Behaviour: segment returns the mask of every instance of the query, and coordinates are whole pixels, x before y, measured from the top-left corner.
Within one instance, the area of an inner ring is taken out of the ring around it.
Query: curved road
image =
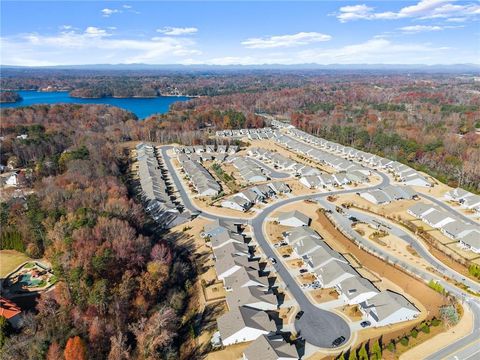
[[[343,318],[331,312],[319,308],[312,304],[281,262],[277,262],[274,266],[305,314],[295,325],[307,342],[322,347],[331,348],[331,341],[339,336],[344,336],[348,340],[351,336],[350,328]],[[446,290],[469,305],[474,315],[474,328],[472,333],[451,344],[431,355],[428,359],[433,360],[446,358],[454,360],[479,358],[480,348],[480,301],[466,292],[446,282],[442,277],[432,274],[398,259],[396,263],[409,271],[415,272],[426,281],[433,279],[442,284]],[[254,236],[266,255],[271,257],[276,255],[267,241],[263,229],[263,224],[270,214],[286,204],[307,199],[315,199],[324,206],[333,206],[323,199],[330,195],[350,193],[358,191],[358,189],[348,189],[317,194],[299,196],[282,200],[266,208],[254,218],[249,220],[239,219],[238,224],[247,222],[252,225]],[[401,229],[397,229],[399,236],[404,240],[412,244],[422,257],[447,276],[457,279],[460,275],[437,260],[412,237]],[[173,146],[163,146],[161,150],[171,176],[186,208],[191,211],[199,211],[190,200],[166,152]],[[367,244],[365,239],[352,230],[350,224],[344,223],[344,231],[348,232],[365,246],[369,246],[374,251],[381,256],[391,257],[381,249],[373,244]],[[362,190],[373,189],[390,184],[390,180],[388,176],[380,172],[371,170],[382,179],[382,183]],[[219,216],[202,212],[201,216],[213,220],[223,218]],[[476,283],[472,282],[468,284],[476,291]],[[339,214],[340,218],[336,219],[342,222],[341,218],[348,220]],[[359,218],[365,214],[355,213]],[[440,206],[444,207],[448,205],[440,202]],[[432,197],[436,204],[440,201]],[[222,217],[227,221],[232,218]],[[465,282],[462,277],[461,281]]]

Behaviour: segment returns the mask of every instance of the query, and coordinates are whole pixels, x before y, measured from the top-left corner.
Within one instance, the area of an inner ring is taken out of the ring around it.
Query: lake
[[[164,96],[153,98],[104,98],[92,99],[76,98],[70,97],[68,92],[49,92],[27,91],[17,91],[24,100],[14,103],[2,103],[0,107],[18,107],[39,104],[76,103],[74,104],[105,104],[123,108],[136,114],[139,119],[143,119],[153,114],[160,113],[164,113],[168,112],[170,105],[175,102],[184,101],[191,99],[190,97],[180,96]]]

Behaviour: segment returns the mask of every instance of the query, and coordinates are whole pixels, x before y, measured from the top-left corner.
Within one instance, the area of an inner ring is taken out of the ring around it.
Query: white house
[[[460,246],[465,249],[471,251],[475,253],[480,253],[480,231],[475,230],[475,231],[470,232],[459,240],[460,242]]]
[[[346,279],[353,277],[358,276],[358,274],[350,265],[343,262],[337,261],[333,261],[315,270],[315,272],[320,283],[324,288],[330,288],[335,286]]]
[[[360,304],[360,308],[367,318],[375,327],[384,326],[401,322],[412,320],[418,317],[421,312],[403,296],[397,293],[388,290],[381,292]]]
[[[228,312],[217,319],[217,323],[221,338],[224,346],[232,345],[238,343],[252,341],[263,335],[267,335],[276,331],[276,324],[271,320],[266,312],[253,309],[241,306],[232,309]]]
[[[251,208],[252,204],[252,203],[242,196],[236,195],[230,198],[226,199],[224,199],[221,203],[222,207],[240,211],[247,211]]]
[[[244,268],[240,269],[231,275],[224,278],[224,286],[227,291],[230,291],[245,287],[258,287],[268,290],[269,286],[269,281],[267,277],[260,277],[258,271],[254,270],[248,270]]]
[[[309,225],[311,220],[309,217],[302,213],[296,210],[288,212],[286,212],[279,214],[278,219],[279,224],[283,226],[296,227],[303,226],[307,226]]]
[[[361,303],[369,299],[378,294],[378,291],[374,285],[368,280],[362,277],[357,276],[346,279],[335,286],[340,296],[343,300],[350,305],[357,304]]]

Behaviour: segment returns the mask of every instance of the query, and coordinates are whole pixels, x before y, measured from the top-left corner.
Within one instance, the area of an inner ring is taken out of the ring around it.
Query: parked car
[[[287,258],[291,256],[289,254],[285,254],[281,256],[284,258]]]
[[[300,269],[299,272],[301,273],[305,273],[309,271],[306,269]]]
[[[361,327],[363,328],[367,327],[371,325],[371,322],[369,321],[362,321],[360,324]]]
[[[303,316],[304,312],[305,311],[300,311],[296,314],[295,319],[298,320]]]
[[[333,347],[337,347],[341,345],[345,340],[345,337],[343,336],[341,336],[337,338],[332,342],[332,345]]]
[[[277,262],[277,260],[275,258],[271,257],[268,259],[270,260],[272,264],[276,264]]]

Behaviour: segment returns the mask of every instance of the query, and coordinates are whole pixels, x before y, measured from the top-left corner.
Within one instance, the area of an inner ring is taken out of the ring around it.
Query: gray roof
[[[249,305],[261,302],[276,306],[278,303],[277,297],[272,293],[267,293],[260,288],[256,287],[240,287],[229,293],[227,293],[226,300],[228,305],[230,309],[240,306],[245,305]]]
[[[231,242],[219,248],[217,248],[213,249],[214,254],[216,257],[220,257],[225,255],[238,254],[243,254],[247,256],[251,255],[250,254],[248,245],[244,243]]]
[[[274,338],[270,338],[265,335],[262,335],[258,338],[247,347],[244,352],[244,358],[247,360],[260,360],[296,359],[300,359],[298,354],[295,346],[287,343],[284,339],[280,337]]]
[[[376,313],[369,312],[377,321],[381,321],[398,311],[404,308],[413,311],[418,311],[418,309],[403,296],[390,290],[386,290],[379,293],[366,301],[366,306],[362,304],[363,307],[368,309],[373,308],[375,309]]]
[[[435,209],[433,205],[431,205],[423,203],[416,203],[408,209],[408,210],[414,214],[419,217],[426,212],[431,209]]]
[[[245,242],[243,236],[237,233],[235,233],[229,230],[227,230],[216,233],[210,237],[210,239],[212,247],[216,247],[221,246],[231,240],[236,241],[241,243]]]
[[[350,274],[350,277],[354,276],[358,276],[358,273],[348,264],[343,262],[337,261],[332,261],[314,271],[321,277],[324,284],[330,283],[334,281],[344,274]]]
[[[242,306],[239,307],[231,308],[229,312],[221,316],[217,320],[217,324],[222,338],[225,339],[245,328],[252,328],[268,332],[276,332],[276,324],[271,320],[266,312]]]
[[[319,242],[323,241],[319,239],[311,236],[304,236],[304,237],[297,239],[292,245],[297,253],[298,255],[302,256],[306,254],[319,247]]]
[[[342,294],[350,300],[362,294],[372,292],[378,292],[377,288],[368,280],[362,277],[356,276],[343,280],[338,286],[341,290]]]
[[[323,238],[316,231],[309,227],[298,227],[288,232],[288,238],[289,242],[294,242],[297,240],[307,236],[311,237],[315,237],[321,239]]]
[[[267,277],[260,277],[258,271],[254,270],[250,270],[243,268],[241,268],[233,274],[229,276],[224,279],[225,286],[228,288],[237,289],[245,285],[248,281],[253,281],[263,285],[263,286],[268,288],[269,282]]]
[[[310,218],[304,214],[296,210],[292,211],[286,212],[279,214],[278,219],[281,223],[281,221],[285,221],[290,219],[293,218],[297,219],[303,223],[308,225],[310,221]]]
[[[242,256],[236,256],[227,254],[217,258],[214,266],[218,276],[219,276],[225,272],[236,266],[246,268],[253,270],[259,271],[259,265],[258,261],[249,261],[248,257]]]
[[[424,221],[427,221],[432,224],[436,224],[448,218],[452,218],[447,212],[438,210],[435,209],[435,210],[429,213],[423,217]]]
[[[469,246],[476,249],[480,249],[480,232],[478,231],[473,231],[469,233],[461,238],[460,241]]]
[[[233,232],[237,232],[238,228],[239,227],[232,222],[216,218],[213,222],[214,223],[209,223],[204,226],[204,233],[211,235],[228,230],[232,231]]]
[[[320,247],[316,250],[313,253],[309,254],[309,263],[313,268],[317,268],[317,267],[322,265],[329,261],[333,260],[345,263],[348,263],[346,259],[340,254],[331,248],[330,248],[328,244],[322,241],[319,241],[318,244]]]

